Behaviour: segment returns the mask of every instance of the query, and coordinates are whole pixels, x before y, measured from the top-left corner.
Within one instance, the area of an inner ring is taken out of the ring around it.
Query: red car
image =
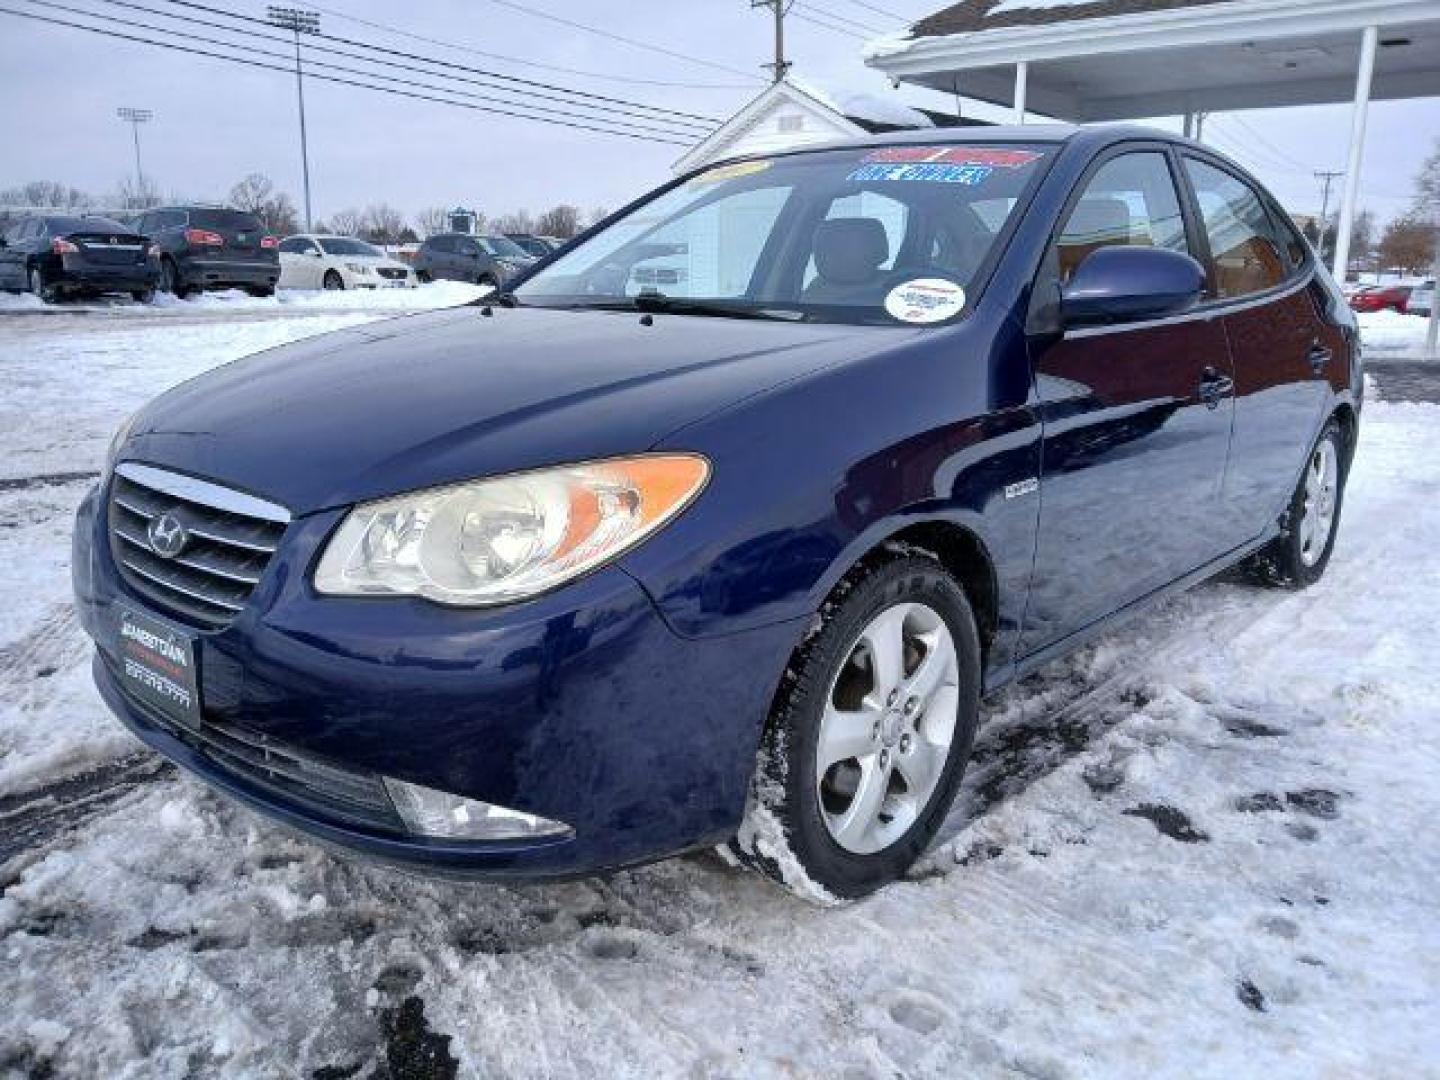
[[[1392,310],[1401,313],[1406,312],[1413,288],[1413,285],[1396,285],[1373,286],[1362,290],[1350,298],[1350,305],[1356,312],[1374,312]]]

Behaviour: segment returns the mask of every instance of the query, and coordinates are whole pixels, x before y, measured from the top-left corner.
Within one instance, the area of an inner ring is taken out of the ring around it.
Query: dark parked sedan
[[[1256,581],[1299,588],[1319,579],[1331,555],[1357,430],[1361,385],[1355,322],[1338,289],[1272,198],[1242,169],[1203,146],[1140,128],[935,130],[730,162],[676,180],[487,303],[351,330],[258,355],[178,386],[139,412],[116,437],[103,481],[79,510],[74,586],[103,698],[143,741],[246,803],[334,845],[431,871],[496,879],[586,874],[715,844],[799,894],[823,902],[858,897],[896,878],[928,845],[949,809],[968,756],[981,698],[1154,601],[1240,563]]]
[[[121,223],[99,216],[30,216],[15,222],[0,240],[0,288],[13,291],[28,290],[49,303],[68,295],[92,295],[110,292],[130,293],[136,300],[149,301],[159,277],[158,249],[144,236]]]
[[[422,244],[413,263],[419,281],[453,280],[494,287],[510,280],[528,268],[536,259],[506,236],[472,236],[467,234],[451,233],[428,237]]]
[[[268,234],[261,220],[254,213],[221,207],[185,206],[158,208],[144,212],[135,227],[153,238],[160,251],[161,287],[181,298],[205,289],[241,288],[256,296],[272,296],[280,277],[279,238]]]

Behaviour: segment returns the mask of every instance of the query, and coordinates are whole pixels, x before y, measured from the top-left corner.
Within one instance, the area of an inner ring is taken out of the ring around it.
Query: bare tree
[[[449,232],[449,211],[443,207],[436,206],[423,209],[416,217],[416,223],[421,235],[427,236]]]
[[[527,210],[518,210],[503,215],[494,220],[494,228],[501,233],[535,233],[535,220]]]
[[[592,208],[587,219],[586,224],[587,228],[592,227],[610,216],[611,211],[607,208],[603,206]]]
[[[88,193],[56,181],[31,181],[18,186],[0,191],[0,205],[44,207],[62,209],[81,209],[93,205],[94,200]]]
[[[383,203],[367,206],[362,217],[362,233],[366,240],[376,243],[399,243],[406,228],[404,216],[395,208]]]
[[[228,198],[229,204],[238,209],[259,214],[274,192],[274,183],[262,173],[250,173],[231,188]]]
[[[535,230],[538,234],[566,239],[573,237],[579,231],[580,221],[580,208],[567,204],[560,204],[542,213],[536,221]]]
[[[335,234],[346,236],[358,236],[363,224],[361,211],[351,208],[347,208],[336,212],[330,217],[329,230]]]
[[[159,190],[150,178],[142,175],[138,181],[134,178],[126,177],[119,182],[115,198],[118,206],[130,210],[142,210],[161,205],[163,199]]]

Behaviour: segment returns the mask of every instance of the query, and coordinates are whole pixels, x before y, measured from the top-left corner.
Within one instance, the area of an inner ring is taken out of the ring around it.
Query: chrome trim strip
[[[197,561],[193,558],[182,555],[169,557],[168,562],[179,565],[229,581],[253,587],[259,583],[261,577],[245,575],[237,571]],[[156,554],[145,540],[136,537],[117,527],[114,531],[117,536],[149,555]]]
[[[213,595],[207,595],[177,583],[142,567],[127,559],[122,559],[121,562],[126,568],[157,585],[170,589],[186,597],[217,608],[236,613],[243,611],[244,605],[221,599]]]
[[[1212,302],[1178,315],[1146,321],[1079,328],[1065,331],[1064,340],[1087,338],[1100,335],[1156,328],[1204,319],[1219,318],[1287,298],[1309,285],[1313,275],[1313,268],[1310,273],[1304,274],[1286,288],[1273,290],[1231,302]]]
[[[286,525],[293,519],[290,511],[281,505],[186,475],[134,462],[123,462],[115,466],[116,473],[138,484],[169,495],[226,512],[262,519]]]

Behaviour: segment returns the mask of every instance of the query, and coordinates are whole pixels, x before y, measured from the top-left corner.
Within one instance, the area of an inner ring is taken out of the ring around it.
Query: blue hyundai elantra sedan
[[[689,174],[637,201],[480,303],[334,333],[228,364],[161,395],[124,425],[75,528],[73,579],[103,699],[142,741],[242,802],[333,845],[428,872],[502,880],[582,875],[717,845],[802,896],[825,902],[857,898],[898,877],[935,836],[962,778],[982,697],[1157,599],[1241,563],[1257,582],[1307,586],[1329,561],[1361,406],[1358,338],[1348,305],[1286,215],[1250,175],[1202,145],[1144,129],[1025,127],[916,132],[727,162]]]

